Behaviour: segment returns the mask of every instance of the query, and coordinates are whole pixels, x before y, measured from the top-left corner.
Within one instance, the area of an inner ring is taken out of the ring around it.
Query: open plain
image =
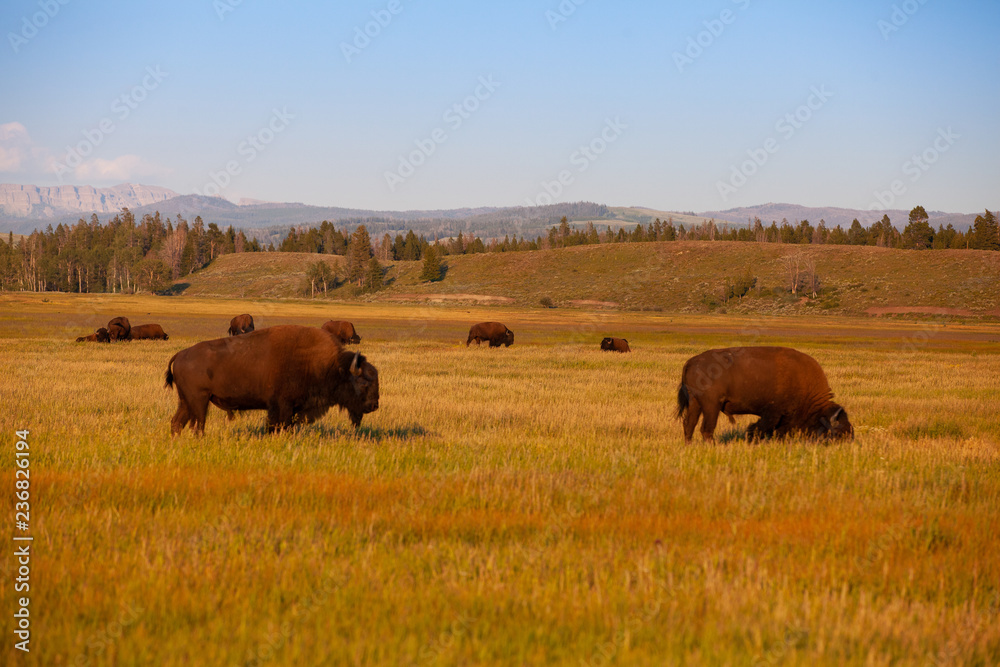
[[[811,316],[696,315],[484,305],[331,303],[179,297],[13,293],[0,295],[0,387],[4,456],[12,460],[14,430],[28,429],[31,449],[33,658],[46,665],[487,664],[655,665],[674,664],[998,664],[1000,655],[1000,329],[995,321]],[[334,411],[315,424],[269,436],[261,413],[245,413],[230,423],[220,410],[210,409],[205,437],[168,435],[177,394],[162,387],[168,358],[199,340],[224,336],[231,315],[253,313],[258,327],[350,319],[363,337],[359,348],[381,373],[381,407],[354,432],[345,414]],[[716,444],[683,443],[675,392],[684,360],[714,346],[789,345],[817,357],[856,429],[855,441],[828,445],[797,439],[748,445],[742,438],[749,417],[718,427]],[[171,339],[102,345],[71,342],[118,315],[163,325]],[[488,319],[504,321],[517,335],[511,348],[464,347],[469,324]],[[629,338],[632,354],[602,354],[597,345],[606,334]],[[2,573],[4,609],[14,608],[11,571]],[[13,469],[6,467],[1,484],[13,489]],[[7,663],[14,653],[9,640],[0,651]]]

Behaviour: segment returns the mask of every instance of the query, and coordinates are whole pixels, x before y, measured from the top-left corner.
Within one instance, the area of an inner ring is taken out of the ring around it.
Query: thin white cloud
[[[25,169],[33,155],[36,151],[25,126],[17,121],[0,125],[0,172],[18,172]]]

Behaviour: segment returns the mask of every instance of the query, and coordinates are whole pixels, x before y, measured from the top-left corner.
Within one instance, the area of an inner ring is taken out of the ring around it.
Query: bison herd
[[[104,343],[135,340],[168,340],[168,336],[160,324],[148,324],[131,326],[127,317],[116,317],[109,321],[107,327],[98,328],[94,333],[76,338],[76,342],[100,342]]]
[[[344,350],[342,346],[362,341],[351,321],[329,320],[320,327],[284,325],[255,330],[252,315],[242,314],[231,319],[227,337],[200,342],[175,354],[166,365],[166,387],[178,390],[178,408],[171,420],[171,431],[177,435],[189,424],[197,435],[203,433],[209,404],[222,408],[232,419],[236,411],[267,410],[267,427],[272,431],[320,419],[332,406],[346,410],[355,428],[359,426],[363,416],[379,408],[378,370],[361,354]],[[760,418],[746,429],[746,438],[751,441],[799,433],[823,439],[853,438],[854,432],[844,407],[832,401],[833,394],[820,364],[809,355],[785,347],[734,347],[707,351],[688,359],[683,368],[677,393],[677,417],[682,420],[685,442],[690,442],[700,419],[702,439],[712,441],[720,413],[735,423],[734,415],[754,415]],[[108,342],[134,340],[168,340],[168,336],[158,324],[131,326],[127,317],[117,317],[91,334],[75,339],[79,342]],[[487,342],[490,348],[513,345],[514,333],[501,322],[482,322],[471,326],[465,346]],[[627,339],[607,336],[599,343],[602,351],[631,352]]]

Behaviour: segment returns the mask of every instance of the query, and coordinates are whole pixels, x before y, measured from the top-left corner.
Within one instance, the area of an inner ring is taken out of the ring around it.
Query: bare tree
[[[183,254],[187,239],[187,229],[181,226],[179,226],[165,239],[162,252],[164,260],[171,271],[172,278],[176,279],[180,277],[181,265]]]
[[[780,259],[785,267],[789,283],[790,290],[793,295],[797,294],[799,286],[800,276],[802,272],[802,256],[798,254],[784,256]]]

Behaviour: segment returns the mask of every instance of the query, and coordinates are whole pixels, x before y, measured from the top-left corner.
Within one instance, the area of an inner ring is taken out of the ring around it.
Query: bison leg
[[[781,415],[765,414],[756,422],[748,426],[746,436],[748,441],[768,439],[774,436],[774,432],[781,419]]]
[[[691,397],[686,408],[684,419],[684,433],[685,441],[689,442],[692,440],[695,428],[701,416],[702,409],[700,403],[697,398]]]
[[[191,419],[191,415],[186,402],[183,398],[179,398],[177,410],[171,420],[171,431],[172,435],[179,435]]]
[[[709,442],[714,441],[714,431],[716,427],[719,414],[719,407],[717,402],[711,402],[702,406],[702,411],[703,417],[700,431],[704,441]]]

